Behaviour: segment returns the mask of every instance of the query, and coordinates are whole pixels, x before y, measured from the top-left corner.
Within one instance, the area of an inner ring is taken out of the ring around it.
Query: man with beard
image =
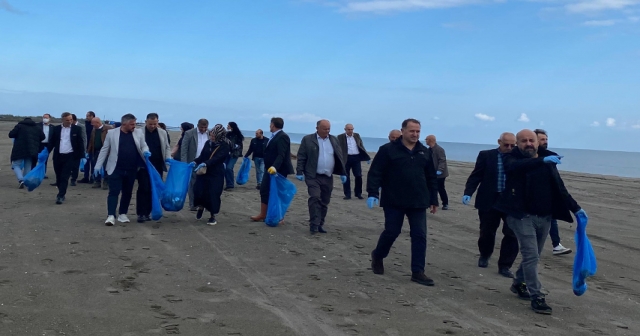
[[[570,254],[572,250],[563,246],[560,242],[559,230],[557,221],[554,219],[552,219],[550,228],[549,235],[552,241],[553,251],[552,249],[553,255],[557,255]],[[541,129],[537,129],[533,131],[537,136],[540,147],[544,149],[548,149],[548,135],[546,131]],[[554,152],[548,151],[552,154]]]
[[[553,309],[546,304],[545,297],[541,290],[541,284],[538,278],[538,267],[539,257],[547,237],[552,219],[557,219],[573,223],[572,213],[586,221],[587,215],[567,191],[557,169],[556,165],[561,163],[561,156],[554,155],[545,149],[539,147],[537,136],[533,131],[524,129],[516,134],[517,147],[504,156],[504,167],[506,175],[506,182],[505,189],[496,205],[496,209],[507,214],[507,224],[514,232],[518,240],[522,261],[516,273],[510,290],[522,299],[530,300],[532,309],[537,313],[544,314],[551,314]]]

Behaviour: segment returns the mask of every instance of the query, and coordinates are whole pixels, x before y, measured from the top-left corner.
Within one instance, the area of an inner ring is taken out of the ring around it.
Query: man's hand
[[[198,165],[194,170],[195,171],[197,171],[203,167],[206,167],[206,164],[204,163],[202,163]]]
[[[345,175],[341,175],[340,177],[342,185],[343,183],[344,185],[347,181],[347,176]]]
[[[305,180],[305,176],[303,175],[296,175],[296,179],[300,180],[298,181],[303,181]]]
[[[147,151],[146,150],[143,154],[145,158],[149,158],[151,156],[151,152]]]
[[[431,214],[435,214],[437,211],[437,209],[438,207],[434,205],[433,205],[431,206],[430,207],[430,212]]]
[[[576,219],[580,222],[588,222],[588,217],[586,213],[583,209],[578,210],[580,211],[575,212]]]
[[[278,174],[277,173],[277,172],[275,168],[276,167],[271,166],[273,167],[268,168],[268,173],[272,175]]]
[[[368,164],[370,165],[371,164],[371,160],[368,160],[367,163]]]

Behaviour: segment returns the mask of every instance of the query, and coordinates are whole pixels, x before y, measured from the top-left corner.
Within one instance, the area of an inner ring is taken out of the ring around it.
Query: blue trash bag
[[[193,164],[189,164],[171,159],[168,161],[170,166],[165,183],[156,169],[150,162],[147,157],[145,161],[150,176],[152,191],[152,211],[151,216],[153,220],[159,220],[162,216],[163,210],[174,212],[179,211],[183,208],[188,190],[191,177],[191,172],[193,169]]]
[[[23,184],[27,187],[29,192],[30,192],[37,188],[42,182],[44,178],[46,170],[45,163],[48,157],[49,153],[48,149],[44,148],[38,155],[38,162],[35,168],[30,171],[29,173],[24,176]]]
[[[575,238],[577,249],[574,260],[573,273],[573,291],[576,296],[582,296],[587,290],[586,278],[595,275],[597,270],[597,266],[596,257],[591,244],[586,234],[586,228],[588,221],[584,221],[578,218]]]
[[[84,172],[84,168],[87,161],[87,159],[86,158],[82,158],[79,165],[79,170],[80,172]]]
[[[239,185],[243,185],[246,184],[249,178],[249,175],[251,167],[251,161],[248,157],[244,157],[236,179],[236,183]]]
[[[270,175],[270,182],[271,182],[269,194],[269,198],[265,223],[269,226],[274,227],[278,225],[281,220],[283,220],[286,213],[294,196],[297,192],[297,188],[293,183],[289,181],[281,174]]]

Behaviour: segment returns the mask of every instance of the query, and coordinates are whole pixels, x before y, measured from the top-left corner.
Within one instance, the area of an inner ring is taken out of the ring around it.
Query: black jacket
[[[202,163],[205,163],[207,167],[207,172],[205,175],[213,176],[214,175],[224,175],[225,171],[224,164],[230,156],[230,149],[228,144],[224,141],[214,144],[210,141],[208,141],[203,148],[200,156],[195,159],[196,166]]]
[[[249,148],[244,157],[248,157],[253,154],[252,159],[259,158],[264,158],[264,152],[265,146],[268,140],[267,138],[263,137],[262,139],[254,138],[251,140]]]
[[[49,132],[48,137],[49,141],[50,141],[53,131],[54,125],[50,124],[49,123],[48,134]],[[40,123],[37,123],[37,127],[41,130],[40,131],[44,132],[44,125],[42,122],[38,122]],[[47,139],[46,135],[45,138],[46,139]],[[44,142],[44,139],[43,140]]]
[[[71,143],[73,151],[73,157],[76,159],[82,159],[85,155],[85,150],[84,143],[82,135],[83,129],[79,126],[75,125],[71,125],[70,138]],[[53,149],[53,159],[55,160],[60,154],[59,150],[61,138],[62,125],[55,126],[48,145],[50,153]]]
[[[550,176],[552,193],[552,200],[543,200],[551,202],[553,219],[565,221],[570,223],[574,222],[570,212],[576,213],[581,208],[568,192],[560,176],[555,164],[547,163],[543,161],[544,157],[557,154],[539,147],[538,154],[538,158],[526,158],[516,146],[510,153],[505,154],[504,159],[504,165],[506,176],[506,184],[505,189],[497,203],[495,208],[509,215],[518,219],[522,219],[527,213],[527,202],[532,202],[540,199],[539,195],[535,195],[536,183],[540,183],[539,176]]]
[[[290,142],[290,137],[283,131],[279,131],[274,138],[265,142],[264,162],[266,170],[267,168],[274,167],[277,171],[279,173],[284,176],[295,173],[291,161]]]
[[[24,120],[19,122],[9,133],[9,137],[15,139],[12,150],[10,159],[12,161],[24,159],[32,159],[38,156],[40,142],[45,139],[44,133],[39,129],[34,121],[29,118],[25,118]]]
[[[474,169],[468,178],[465,186],[464,195],[472,196],[478,188],[478,192],[475,199],[475,208],[479,210],[486,211],[491,210],[498,199],[497,186],[498,178],[498,157],[499,153],[498,149],[479,151]]]
[[[226,135],[231,144],[230,152],[231,158],[237,158],[242,156],[243,148],[243,142],[240,138],[235,135],[228,132],[227,131]],[[235,145],[239,146],[236,149]]]
[[[436,171],[428,148],[418,142],[412,151],[405,147],[401,137],[380,147],[374,158],[367,176],[367,190],[369,197],[379,197],[379,188],[382,187],[381,207],[389,206],[400,208],[427,208],[432,205],[438,206],[437,194],[438,186]]]

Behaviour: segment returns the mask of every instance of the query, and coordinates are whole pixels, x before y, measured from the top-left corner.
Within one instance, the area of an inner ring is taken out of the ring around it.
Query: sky
[[[501,132],[541,127],[549,131],[551,147],[639,151],[635,141],[640,135],[640,0],[284,0],[150,1],[0,0],[0,114],[33,115],[70,111],[82,116],[88,109],[112,120],[130,112],[142,119],[149,112],[159,112],[161,121],[173,126],[207,117],[212,124],[236,121],[242,130],[267,129],[272,115],[285,118],[285,132],[313,133],[316,121],[324,117],[332,122],[332,134],[343,133],[344,123],[352,123],[357,133],[370,137],[384,137],[407,117],[421,120],[423,133],[435,134],[441,142],[494,143]]]

